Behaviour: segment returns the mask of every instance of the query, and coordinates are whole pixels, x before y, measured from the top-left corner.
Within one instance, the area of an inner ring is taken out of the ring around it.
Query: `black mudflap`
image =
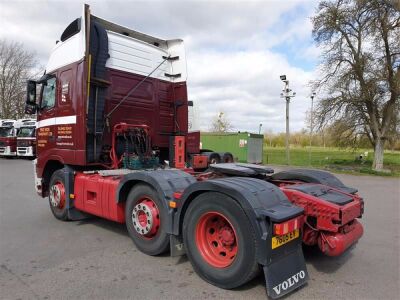
[[[273,299],[281,297],[305,284],[309,278],[301,246],[296,250],[278,259],[274,259],[273,262],[263,267],[266,283],[267,295]]]

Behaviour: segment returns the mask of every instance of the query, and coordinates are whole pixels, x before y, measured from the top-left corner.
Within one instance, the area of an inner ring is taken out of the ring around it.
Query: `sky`
[[[135,30],[165,39],[174,38],[182,38],[185,42],[188,73],[187,81],[189,100],[193,101],[196,108],[196,117],[201,130],[208,130],[213,119],[222,111],[230,122],[234,131],[258,132],[260,123],[263,131],[285,132],[285,100],[279,97],[284,84],[278,77],[284,73],[290,81],[290,87],[297,93],[290,103],[290,131],[298,131],[306,127],[306,113],[310,108],[310,91],[309,82],[316,79],[320,52],[313,41],[311,18],[316,12],[318,1],[308,0],[220,1],[88,1],[16,1],[0,0],[0,39],[21,41],[27,49],[35,51],[41,64],[45,66],[51,50],[67,25],[81,14],[83,2],[90,5],[92,14]]]

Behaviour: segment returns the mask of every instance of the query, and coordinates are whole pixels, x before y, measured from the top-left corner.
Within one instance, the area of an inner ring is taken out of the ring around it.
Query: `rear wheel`
[[[149,255],[157,255],[167,251],[169,244],[169,236],[165,230],[165,223],[167,219],[167,212],[156,191],[147,185],[139,184],[134,187],[130,192],[127,199],[125,211],[125,219],[128,232],[134,243],[139,250]]]
[[[209,160],[210,164],[219,164],[221,162],[221,158],[219,154],[217,153],[213,153],[209,156]]]
[[[239,204],[233,199],[223,194],[212,192],[207,192],[199,196],[193,200],[188,209],[185,216],[183,226],[183,237],[187,252],[188,257],[192,264],[197,274],[205,280],[218,287],[229,289],[241,286],[256,276],[259,270],[256,258],[257,247],[256,243],[254,230],[248,218]]]
[[[58,219],[63,221],[67,221],[68,219],[67,211],[66,206],[66,198],[65,179],[64,172],[62,169],[54,172],[51,177],[49,185],[49,202],[51,210],[54,216]]]
[[[223,155],[222,161],[225,163],[232,163],[234,162],[233,155],[231,153],[227,152],[223,154]]]

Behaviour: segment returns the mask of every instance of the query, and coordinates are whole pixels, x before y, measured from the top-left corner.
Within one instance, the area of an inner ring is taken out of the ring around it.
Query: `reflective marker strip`
[[[74,116],[67,116],[51,118],[45,119],[37,122],[36,127],[37,128],[38,128],[55,125],[59,125],[76,124],[76,115],[72,115]]]

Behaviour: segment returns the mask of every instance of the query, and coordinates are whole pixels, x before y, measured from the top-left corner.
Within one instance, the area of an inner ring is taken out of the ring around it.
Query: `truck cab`
[[[1,121],[0,126],[0,156],[9,157],[11,157],[16,156],[17,152],[16,148],[17,146],[17,136],[18,130],[17,121],[15,120],[10,119],[6,119]]]
[[[89,8],[85,6],[81,16],[69,24],[65,29],[51,53],[44,75],[38,80],[28,82],[26,113],[37,113],[37,152],[36,171],[44,196],[49,192],[47,188],[51,173],[67,164],[83,168],[93,168],[112,165],[113,126],[122,123],[133,124],[149,129],[148,134],[151,141],[150,148],[159,161],[169,160],[170,136],[186,136],[188,131],[188,106],[186,82],[186,61],[183,41],[179,39],[166,40],[144,34],[105,20],[91,14]],[[116,142],[116,155],[120,158],[124,147],[121,136]],[[36,102],[36,89],[38,98]]]
[[[17,156],[22,157],[35,157],[36,153],[36,120],[32,119],[22,121],[18,132],[17,139]]]

